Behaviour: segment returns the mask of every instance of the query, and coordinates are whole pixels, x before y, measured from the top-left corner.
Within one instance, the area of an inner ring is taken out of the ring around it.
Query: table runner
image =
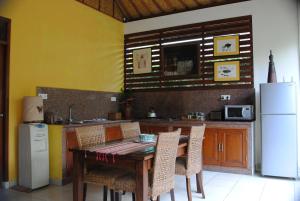
[[[137,151],[150,147],[155,146],[156,143],[155,142],[151,143],[143,143],[128,141],[124,141],[122,142],[104,146],[99,148],[96,148],[93,150],[90,151],[96,152],[96,160],[104,161],[108,162],[108,155],[112,155],[112,159],[114,163],[115,161],[115,156],[118,155],[123,155]]]

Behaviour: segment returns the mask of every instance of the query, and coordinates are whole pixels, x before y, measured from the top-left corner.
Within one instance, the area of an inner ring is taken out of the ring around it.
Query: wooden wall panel
[[[162,89],[200,89],[223,88],[253,88],[253,61],[252,22],[252,16],[239,17],[200,23],[180,26],[163,29],[144,32],[125,35],[125,63],[124,67],[125,77],[125,88],[129,90],[141,91]],[[163,49],[168,47],[190,44],[198,48],[196,65],[199,67],[197,74],[174,76],[166,76],[163,71],[164,60]],[[219,82],[214,81],[214,63],[221,60],[224,61],[240,61],[240,81],[235,81]],[[226,35],[239,35],[239,44],[240,51],[238,55],[222,56],[213,56],[214,43],[213,38],[217,36],[224,36]],[[152,72],[145,74],[133,74],[133,59],[132,54],[135,49],[142,49],[147,47],[152,49]],[[183,40],[194,40],[189,42]]]

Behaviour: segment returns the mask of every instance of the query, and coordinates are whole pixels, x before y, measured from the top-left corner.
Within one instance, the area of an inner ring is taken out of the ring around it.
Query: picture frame
[[[214,81],[239,81],[240,79],[240,61],[227,61],[225,62],[215,62],[214,65]]]
[[[229,35],[231,36],[226,36],[214,37],[214,56],[219,56],[234,55],[238,55],[239,53],[239,35]]]
[[[133,50],[133,70],[134,74],[138,74],[151,73],[152,71],[152,53],[151,48],[143,48],[145,49],[141,49]]]

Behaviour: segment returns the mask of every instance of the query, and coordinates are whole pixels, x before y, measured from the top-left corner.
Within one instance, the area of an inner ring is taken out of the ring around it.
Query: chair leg
[[[122,201],[122,196],[121,192],[116,191],[115,194],[115,201]]]
[[[115,194],[114,190],[110,189],[110,201],[115,201]]]
[[[174,189],[171,189],[170,193],[171,197],[171,201],[175,201],[175,196]]]
[[[187,191],[188,201],[192,201],[191,187],[190,182],[190,178],[186,177],[186,185]]]
[[[158,196],[156,201],[160,201],[160,196]]]
[[[197,189],[200,189],[200,192],[197,193],[202,193],[202,196],[205,200],[205,196],[203,184],[203,172],[201,171],[196,175],[197,185]]]
[[[136,193],[132,192],[132,201],[133,201],[137,200],[135,198],[135,194]]]
[[[83,190],[83,200],[85,201],[86,200],[87,188],[87,183],[84,183]]]
[[[108,190],[107,186],[104,186],[103,189],[103,201],[107,201],[107,196]]]

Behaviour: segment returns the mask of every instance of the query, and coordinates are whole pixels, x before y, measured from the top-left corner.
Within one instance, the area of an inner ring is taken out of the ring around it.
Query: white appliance
[[[297,101],[296,94],[296,83],[274,83],[262,84],[260,85],[261,111],[262,153],[262,175],[284,177],[297,178],[297,173],[298,160],[297,151],[298,153],[297,144],[297,112],[296,105]]]
[[[253,120],[253,116],[254,114],[253,109],[253,105],[226,105],[224,106],[225,114],[225,120]]]
[[[34,189],[39,188],[45,186],[49,184],[49,159],[48,136],[48,127],[46,124],[36,123],[29,124],[21,124],[19,127],[19,185],[30,189]]]

